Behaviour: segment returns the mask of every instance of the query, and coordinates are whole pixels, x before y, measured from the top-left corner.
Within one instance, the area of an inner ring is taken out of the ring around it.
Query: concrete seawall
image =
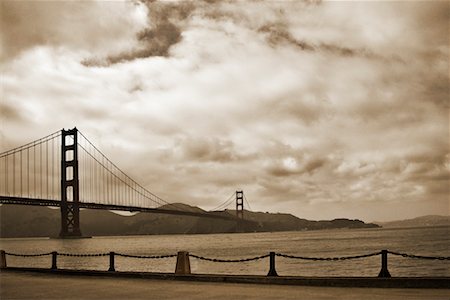
[[[0,273],[0,299],[5,300],[28,299],[65,300],[84,299],[132,299],[136,300],[145,299],[178,299],[201,300],[227,300],[231,299],[264,300],[274,299],[293,300],[301,299],[316,300],[359,300],[363,299],[378,300],[434,300],[449,299],[450,289],[411,288],[329,287],[291,285],[209,282],[169,280],[156,280],[148,278],[140,278],[117,276],[66,275],[56,272],[48,272],[44,273],[20,271],[6,271]]]
[[[182,274],[164,273],[142,272],[116,272],[104,271],[82,270],[60,269],[53,270],[49,269],[31,268],[8,267],[0,271],[3,273],[22,273],[27,272],[49,274],[73,276],[90,276],[103,277],[126,278],[136,278],[156,280],[181,281],[211,282],[220,283],[241,283],[271,285],[319,286],[322,287],[353,287],[376,288],[410,288],[433,289],[450,289],[450,277],[397,277],[389,278],[367,277],[310,277],[288,276],[271,276],[249,275],[229,275],[207,274]]]

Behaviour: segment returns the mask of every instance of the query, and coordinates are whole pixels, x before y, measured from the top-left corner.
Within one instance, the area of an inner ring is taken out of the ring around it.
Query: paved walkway
[[[8,272],[0,272],[0,299],[56,299],[60,300],[69,299],[174,299],[261,299],[377,299],[450,299],[450,289],[392,289],[370,288],[345,288],[323,287],[289,286],[250,284],[192,282],[109,277],[77,276],[23,272],[24,273]]]

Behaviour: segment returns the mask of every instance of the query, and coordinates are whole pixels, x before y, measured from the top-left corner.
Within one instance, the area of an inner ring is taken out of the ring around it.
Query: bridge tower
[[[77,127],[67,130],[62,129],[61,158],[61,225],[60,238],[81,237],[79,215],[79,179],[78,166]]]
[[[244,218],[244,195],[242,190],[238,191],[236,191],[236,217],[242,219]]]

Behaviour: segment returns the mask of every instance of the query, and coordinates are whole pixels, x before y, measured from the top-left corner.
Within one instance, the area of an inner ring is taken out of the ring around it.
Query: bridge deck
[[[79,207],[87,209],[96,209],[118,211],[140,212],[151,213],[177,215],[199,217],[212,218],[233,221],[241,220],[230,214],[226,215],[220,214],[217,212],[200,212],[179,210],[173,209],[152,208],[107,204],[100,204],[88,202],[79,202]],[[0,196],[0,204],[30,205],[34,206],[61,207],[61,201],[49,199],[40,199],[20,197],[4,196]]]

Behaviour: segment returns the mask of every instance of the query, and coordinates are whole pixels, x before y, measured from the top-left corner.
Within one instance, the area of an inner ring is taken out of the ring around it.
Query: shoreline
[[[175,233],[153,234],[139,234],[117,235],[96,235],[76,237],[72,237],[71,239],[97,238],[111,238],[136,237],[159,236],[178,236],[176,235],[185,236],[212,235],[231,234],[238,234],[271,233],[282,233],[303,232],[301,233],[310,232],[340,231],[352,230],[350,231],[379,230],[387,230],[385,231],[396,230],[423,229],[430,228],[450,228],[450,225],[439,225],[435,226],[422,226],[400,227],[384,227],[358,228],[329,228],[319,229],[297,230],[274,231],[238,232],[222,232],[200,233]],[[51,236],[34,236],[8,237],[4,237],[0,236],[0,240],[10,240],[33,239],[39,240],[46,239],[60,239],[59,237]]]

